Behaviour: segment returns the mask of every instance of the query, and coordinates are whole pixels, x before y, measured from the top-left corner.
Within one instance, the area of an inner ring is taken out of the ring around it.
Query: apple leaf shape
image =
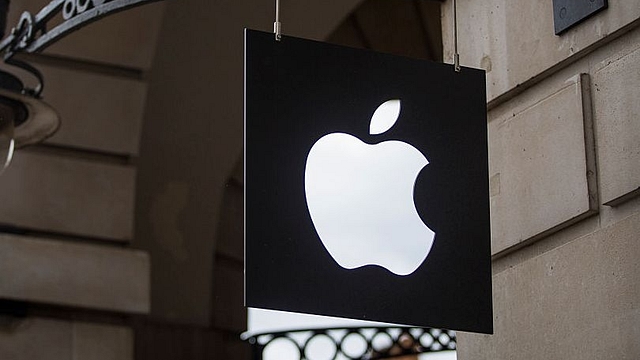
[[[401,107],[401,103],[399,99],[393,99],[385,102],[380,105],[375,111],[371,118],[370,127],[369,131],[371,135],[375,135],[384,133],[392,127],[398,119]]]

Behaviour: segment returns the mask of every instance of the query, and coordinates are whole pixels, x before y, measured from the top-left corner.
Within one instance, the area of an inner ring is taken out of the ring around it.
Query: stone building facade
[[[150,312],[150,281],[151,261],[148,252],[133,247],[136,176],[135,160],[139,153],[139,135],[144,113],[148,83],[145,75],[151,67],[165,5],[158,3],[106,18],[62,40],[40,55],[29,56],[26,60],[42,71],[45,79],[43,96],[60,114],[62,125],[59,131],[43,144],[18,150],[11,165],[0,177],[0,360],[37,359],[132,359],[135,350],[133,320]],[[25,11],[35,14],[49,2],[40,0],[12,0],[10,4],[7,34]],[[22,76],[27,86],[34,87],[33,78],[9,66],[2,69]]]
[[[0,178],[0,359],[246,359],[248,352],[238,335],[246,329],[246,312],[242,304],[242,28],[271,31],[274,4],[270,1],[241,0],[227,1],[181,0],[161,2],[109,17],[66,38],[42,54],[28,58],[45,73],[45,100],[61,112],[62,129],[43,144],[18,151],[11,167]],[[463,65],[487,70],[495,335],[458,334],[458,359],[640,359],[640,354],[640,131],[640,1],[609,1],[608,8],[559,36],[554,34],[552,0],[457,0],[459,54]],[[453,45],[452,1],[345,0],[309,2],[282,0],[282,20],[284,34],[451,62]],[[37,12],[48,0],[12,0],[8,24],[14,25],[23,11]],[[384,26],[386,20],[405,18],[408,4],[421,16],[417,22],[400,21],[401,26]]]
[[[608,8],[558,36],[554,34],[552,1],[457,0],[459,50],[462,65],[484,68],[487,72],[490,187],[492,227],[494,335],[459,334],[458,359],[634,359],[640,357],[640,247],[640,120],[640,1],[609,1]],[[452,1],[443,4],[443,32],[445,59],[451,58],[453,46]]]

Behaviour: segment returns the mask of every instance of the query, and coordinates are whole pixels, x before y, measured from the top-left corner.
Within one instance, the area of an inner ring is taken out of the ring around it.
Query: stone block
[[[4,274],[0,279],[0,298],[95,309],[134,313],[147,313],[149,309],[149,294],[150,260],[145,252],[107,246],[73,243],[4,234],[0,236],[0,273]]]
[[[26,318],[24,319],[16,319],[10,327],[4,327],[0,328],[0,359],[7,360],[65,360],[74,359],[71,346],[72,342],[72,326],[70,322],[58,320],[39,318]]]
[[[596,70],[593,77],[595,122],[598,139],[598,161],[600,173],[600,185],[603,204],[614,206],[634,196],[640,195],[640,100],[640,52],[640,48],[627,54],[603,61]]]
[[[551,359],[575,360],[590,359],[636,359],[640,358],[640,285],[640,274],[637,260],[640,256],[640,214],[635,214],[613,225],[572,241],[558,248],[510,267],[493,276],[494,321],[495,335],[476,335],[458,332],[458,360],[505,359],[522,360]]]
[[[495,255],[558,230],[597,211],[593,145],[586,146],[592,140],[588,84],[588,78],[577,76],[568,80],[559,88],[540,88],[500,107],[490,113],[489,135],[490,179],[492,230],[492,250]]]
[[[26,151],[20,151],[15,154],[12,164],[0,177],[0,224],[41,231],[120,241],[128,241],[132,236],[135,189],[135,171],[133,167],[94,162],[86,160]]]
[[[45,53],[66,57],[71,57],[96,62],[108,63],[121,66],[143,69],[149,69],[152,64],[165,7],[164,1],[156,3],[149,4],[105,17],[63,38],[46,49]],[[23,11],[29,11],[34,15],[50,2],[41,0],[12,0],[7,24],[9,29],[16,26]],[[47,28],[50,31],[63,20],[61,14],[52,19]]]
[[[640,17],[640,7],[636,1],[609,1],[609,7],[558,37],[554,32],[552,1],[508,0],[489,0],[483,1],[461,0],[457,2],[458,35],[459,51],[462,65],[487,69],[487,100],[492,100],[568,58],[575,57],[605,42],[615,32],[629,26]],[[452,60],[453,38],[452,1],[443,5],[443,14],[442,25],[445,62]]]
[[[73,324],[73,347],[74,359],[91,360],[133,360],[134,356],[134,334],[131,328],[119,326],[77,322]]]
[[[56,109],[60,116],[62,124],[58,132],[46,142],[50,143],[97,151],[121,154],[137,154],[146,96],[146,84],[142,81],[53,67],[38,66],[46,80],[43,95],[44,100]]]
[[[93,360],[133,360],[133,331],[129,328],[118,326],[76,322],[34,317],[28,317],[20,319],[14,319],[11,326],[6,328],[0,328],[0,358],[4,360],[68,360],[72,359]]]

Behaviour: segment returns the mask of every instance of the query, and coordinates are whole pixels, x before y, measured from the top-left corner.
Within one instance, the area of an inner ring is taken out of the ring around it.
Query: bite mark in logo
[[[308,209],[318,236],[333,259],[343,268],[352,269],[368,265],[378,265],[397,275],[408,275],[416,271],[426,258],[431,250],[435,234],[422,220],[416,210],[413,197],[415,182],[419,173],[429,162],[421,152],[403,141],[391,140],[370,145],[349,134],[337,132],[325,135],[315,142],[307,156],[305,171],[305,192]],[[384,133],[395,124],[400,114],[400,100],[394,99],[382,103],[376,110],[371,119],[369,133],[375,135]]]

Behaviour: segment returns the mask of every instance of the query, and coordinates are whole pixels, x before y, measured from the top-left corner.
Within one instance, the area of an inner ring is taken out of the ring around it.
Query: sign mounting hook
[[[275,17],[274,28],[275,40],[280,42],[281,38],[281,25],[279,17],[280,7],[280,0],[275,0]]]
[[[454,34],[454,59],[453,57],[454,64],[454,68],[455,72],[460,72],[460,65],[459,61],[458,44],[457,23],[457,11],[456,0],[453,0],[452,4],[453,8],[453,12]]]

